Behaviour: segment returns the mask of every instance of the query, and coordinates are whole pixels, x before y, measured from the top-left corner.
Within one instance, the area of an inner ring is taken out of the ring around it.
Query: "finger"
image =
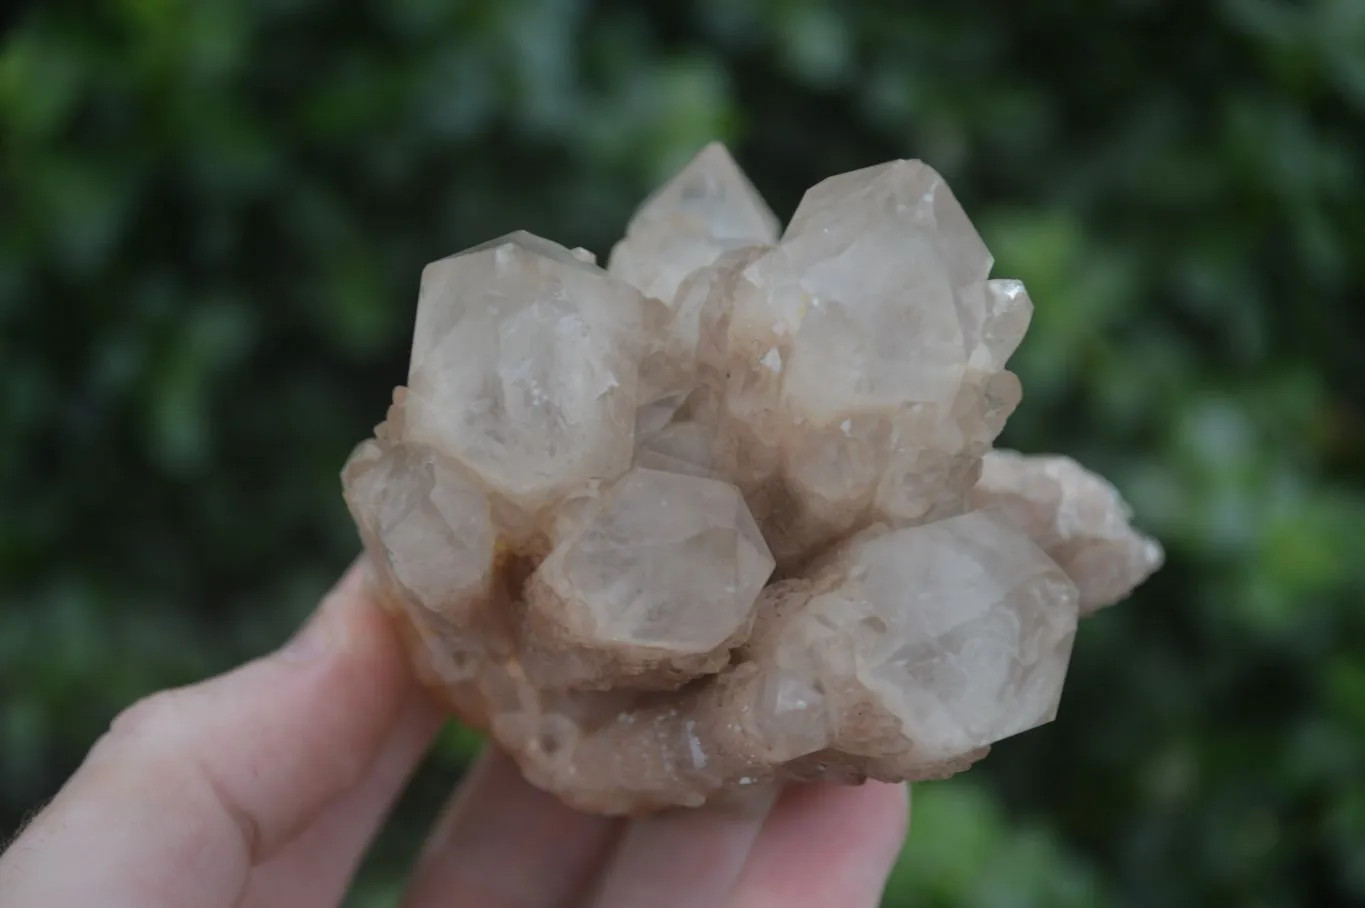
[[[478,761],[435,830],[417,866],[404,908],[448,908],[467,905],[482,908],[551,908],[574,905],[597,872],[619,830],[620,821],[575,812],[550,795],[529,785],[509,758],[490,748]]]
[[[721,804],[711,804],[697,809],[672,811],[634,821],[627,829],[604,874],[597,896],[590,904],[596,908],[711,908],[723,903],[739,875],[772,806],[777,789],[765,787]]]
[[[856,787],[822,784],[792,787],[782,796],[758,839],[728,904],[732,908],[876,908],[908,828],[909,810],[907,786],[869,783]]]
[[[441,720],[441,712],[427,696],[413,697],[363,782],[326,808],[297,836],[280,849],[278,854],[253,871],[241,908],[329,908],[339,905],[360,861],[435,735]]]
[[[265,862],[327,804],[365,779],[413,686],[398,639],[367,595],[360,571],[354,569],[330,596],[302,634],[287,648],[211,681],[150,697],[122,714],[57,797],[0,862],[0,908],[94,904],[105,906],[232,906],[241,901],[252,866]]]

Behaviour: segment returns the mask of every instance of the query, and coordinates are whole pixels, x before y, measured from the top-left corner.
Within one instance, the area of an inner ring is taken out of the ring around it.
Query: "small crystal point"
[[[403,443],[385,445],[372,441],[364,443],[352,456],[346,467],[347,500],[358,523],[381,553],[394,582],[429,611],[451,615],[471,599],[484,597],[491,574],[494,542],[489,503],[484,492],[443,455],[424,445]]]
[[[844,234],[861,229],[872,218],[884,217],[897,223],[913,224],[917,231],[926,231],[938,240],[950,278],[956,287],[986,280],[994,259],[944,179],[931,167],[919,160],[897,160],[828,178],[807,191],[783,236],[784,242],[824,232]]]
[[[974,345],[969,347],[972,365],[978,369],[1001,370],[1023,339],[1032,317],[1033,304],[1022,282],[1012,279],[995,279],[984,282],[985,294],[978,331]]]
[[[1164,563],[1164,554],[1159,543],[1131,527],[1131,510],[1114,485],[1080,466],[1074,459],[1058,456],[1027,456],[999,449],[985,456],[983,474],[972,496],[976,506],[996,510],[1003,518],[1024,531],[1070,575],[1080,591],[1080,606],[1084,615],[1125,598]]]
[[[722,143],[712,142],[704,147],[680,172],[646,200],[638,209],[627,229],[627,235],[635,228],[670,222],[679,227],[684,219],[699,233],[734,246],[774,243],[779,230],[778,220]]]
[[[678,174],[641,205],[629,223],[625,238],[613,249],[608,268],[614,274],[637,287],[648,296],[670,303],[685,278],[696,269],[711,264],[726,250],[775,242],[779,227],[777,219],[722,144],[713,142],[701,150]]]

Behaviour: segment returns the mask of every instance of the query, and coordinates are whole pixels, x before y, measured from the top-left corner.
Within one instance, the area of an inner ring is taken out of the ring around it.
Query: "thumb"
[[[297,638],[282,650],[215,679],[186,688],[154,694],[121,714],[58,796],[0,860],[0,908],[79,906],[232,906],[242,897],[250,872],[330,802],[365,777],[412,688],[399,640],[369,596],[360,569],[352,569]]]

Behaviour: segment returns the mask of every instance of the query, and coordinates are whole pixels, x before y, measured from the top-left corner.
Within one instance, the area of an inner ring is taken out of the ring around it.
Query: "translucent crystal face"
[[[347,491],[353,511],[360,516],[363,531],[400,587],[431,611],[442,612],[459,606],[473,596],[483,596],[491,575],[494,541],[488,501],[481,488],[463,476],[444,456],[424,445],[410,444],[383,445],[370,441],[361,446],[347,466]]]
[[[908,403],[950,401],[961,383],[969,352],[963,330],[964,318],[989,271],[992,258],[940,177],[923,163],[902,160],[825,180],[808,191],[783,238],[781,257],[767,269],[764,281],[774,294],[799,296],[801,312],[783,394],[791,406],[816,416],[868,409],[897,408]],[[907,355],[907,342],[914,344],[915,356]]]
[[[812,604],[813,609],[841,611],[840,620],[857,641],[857,676],[901,723],[906,738],[925,760],[949,760],[1052,719],[1057,709],[1077,622],[1077,596],[1073,582],[1027,538],[983,514],[974,513],[921,526],[906,528],[853,548],[856,578],[841,603]]]
[[[632,446],[642,300],[637,292],[562,248],[526,234],[515,235],[429,265],[423,275],[409,385],[408,430],[411,438],[432,444],[461,461],[496,492],[532,508],[544,506],[582,481],[619,475],[629,464]]]
[[[1010,279],[998,279],[984,282],[984,304],[980,308],[980,319],[972,319],[967,341],[971,366],[976,369],[991,371],[1001,370],[1022,340],[1031,320],[1033,309],[1032,302],[1021,281]]]
[[[743,500],[733,486],[717,480],[647,469],[635,469],[622,478],[603,498],[597,511],[545,561],[546,579],[565,602],[583,606],[576,616],[580,633],[607,644],[623,643],[683,652],[708,652],[741,631],[750,619],[754,603],[773,569],[773,560]]]
[[[753,724],[769,748],[771,758],[785,761],[792,760],[823,750],[831,744],[834,736],[834,718],[823,684],[812,673],[793,668],[775,667],[765,676],[756,704],[748,721]]]
[[[611,273],[639,287],[646,295],[671,304],[682,281],[696,269],[710,264],[725,251],[739,247],[772,243],[778,233],[778,221],[721,144],[713,143],[707,146],[678,174],[641,205],[629,224],[626,237],[614,248],[609,265]]]
[[[518,232],[430,264],[423,275],[408,379],[373,439],[358,447],[342,473],[346,495],[388,606],[405,624],[418,671],[466,722],[488,731],[531,780],[581,809],[617,814],[700,804],[723,791],[787,780],[931,779],[965,769],[995,741],[1049,720],[1056,712],[1078,616],[1121,598],[1160,564],[1160,547],[1131,529],[1128,510],[1114,488],[1066,458],[1029,458],[989,449],[1022,394],[1006,363],[1027,330],[1033,304],[1019,281],[989,278],[992,257],[939,175],[920,162],[897,161],[827,179],[808,191],[785,233],[724,148],[712,144],[639,208],[604,272],[589,253]]]

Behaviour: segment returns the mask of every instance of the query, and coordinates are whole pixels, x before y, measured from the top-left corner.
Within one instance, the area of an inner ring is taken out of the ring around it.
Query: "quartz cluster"
[[[418,670],[464,721],[488,732],[534,782],[582,810],[618,814],[700,804],[745,786],[790,780],[924,779],[946,776],[979,760],[991,743],[1055,716],[1078,618],[1124,597],[1161,564],[1161,548],[1131,528],[1128,509],[1112,486],[1065,457],[1026,457],[991,447],[1022,393],[1006,362],[1026,332],[1033,305],[1020,281],[989,278],[993,258],[939,174],[919,161],[897,161],[833,177],[809,189],[785,231],[723,147],[713,143],[640,207],[603,270],[591,253],[518,232],[429,264],[422,276],[408,384],[397,389],[385,420],[344,466],[343,487],[383,597],[406,631]]]

